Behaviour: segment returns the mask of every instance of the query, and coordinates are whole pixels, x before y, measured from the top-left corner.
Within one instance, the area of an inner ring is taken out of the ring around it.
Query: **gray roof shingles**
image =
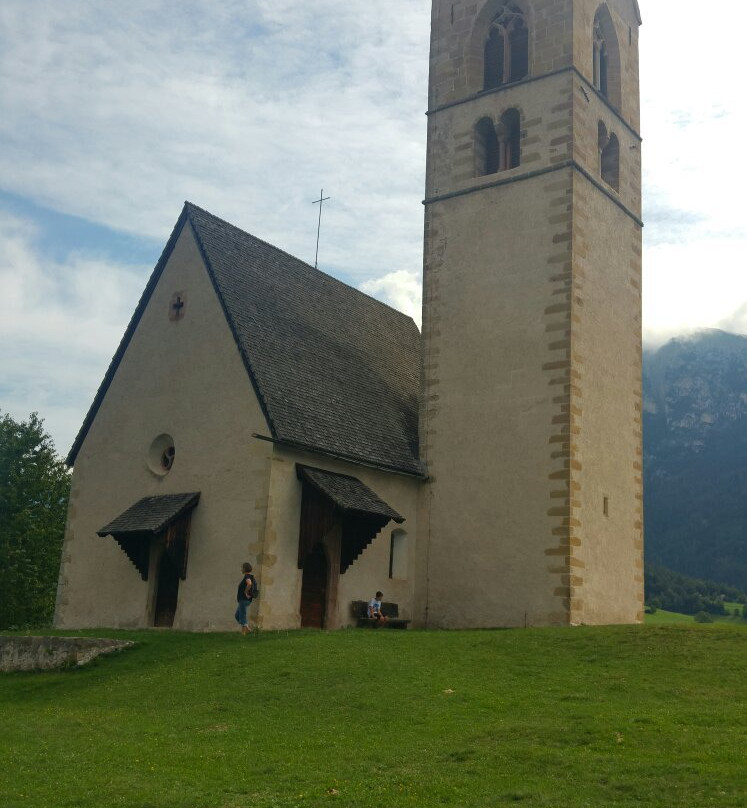
[[[101,537],[108,535],[122,535],[134,533],[159,533],[186,511],[196,505],[200,496],[199,492],[163,495],[142,498],[111,522],[96,532]]]
[[[300,478],[306,480],[332,500],[335,504],[344,511],[355,511],[387,517],[399,523],[403,522],[404,518],[375,494],[372,490],[356,477],[345,475],[303,465],[297,463],[297,471]]]
[[[248,362],[267,414],[274,437],[351,458],[418,474],[417,397],[420,333],[411,318],[189,204],[189,216],[220,295],[236,339]]]
[[[184,224],[191,224],[211,278],[274,439],[386,469],[417,475],[422,474],[418,448],[418,397],[420,333],[411,318],[212,215],[187,202],[70,453],[68,461],[71,465]]]

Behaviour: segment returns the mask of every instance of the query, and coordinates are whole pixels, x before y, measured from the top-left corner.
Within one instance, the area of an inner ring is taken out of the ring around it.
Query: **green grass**
[[[646,625],[682,624],[691,624],[695,623],[694,616],[685,614],[658,609],[654,614],[646,614],[645,619]],[[726,615],[711,615],[714,622],[730,624],[739,627],[747,628],[747,622],[741,615],[734,615],[735,608],[741,609],[743,605],[734,603],[724,603],[730,614]]]
[[[744,620],[744,604],[733,602],[725,602],[725,606],[730,615],[721,619],[727,620],[730,622],[741,623],[747,627],[747,620]]]
[[[671,612],[663,609],[658,609],[654,614],[645,614],[645,622],[647,626],[651,625],[676,624],[694,624],[694,615],[687,615],[675,612]]]
[[[79,670],[0,676],[0,803],[4,808],[118,806],[145,808],[282,808],[336,805],[355,808],[546,806],[550,808],[637,806],[737,808],[745,805],[745,672],[747,633],[729,625],[663,626],[467,632],[364,631],[267,633],[245,639],[236,633],[191,635],[167,632],[95,632],[137,640],[138,647]]]

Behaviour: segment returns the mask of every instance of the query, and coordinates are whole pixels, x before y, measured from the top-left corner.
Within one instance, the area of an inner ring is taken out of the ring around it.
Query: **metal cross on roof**
[[[331,197],[323,197],[323,189],[321,189],[320,194],[320,198],[312,203],[320,205],[319,212],[317,239],[315,261],[315,269],[318,268],[318,254],[320,231],[321,221],[322,207],[324,201],[328,201]]]

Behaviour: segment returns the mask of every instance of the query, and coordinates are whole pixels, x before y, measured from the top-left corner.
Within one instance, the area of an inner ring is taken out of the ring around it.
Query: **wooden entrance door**
[[[301,627],[324,628],[326,617],[326,611],[328,576],[328,561],[324,546],[319,542],[307,557],[304,564],[303,571],[301,599]]]
[[[158,573],[154,622],[154,626],[161,627],[172,627],[177,606],[179,583],[179,571],[168,553],[164,552],[161,556]]]

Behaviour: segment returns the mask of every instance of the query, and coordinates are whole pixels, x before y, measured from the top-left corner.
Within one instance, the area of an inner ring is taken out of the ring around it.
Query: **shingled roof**
[[[67,460],[72,465],[150,297],[184,226],[191,226],[237,346],[264,413],[272,440],[395,471],[418,475],[422,473],[418,457],[417,405],[420,334],[411,318],[187,202],[156,267]]]
[[[97,532],[100,537],[111,535],[124,535],[136,533],[159,533],[189,509],[195,507],[199,500],[200,492],[163,495],[145,497],[137,502]]]
[[[297,463],[297,474],[300,479],[307,481],[326,496],[332,503],[343,511],[352,511],[380,516],[401,523],[405,521],[403,517],[356,477],[345,475],[303,465]]]

